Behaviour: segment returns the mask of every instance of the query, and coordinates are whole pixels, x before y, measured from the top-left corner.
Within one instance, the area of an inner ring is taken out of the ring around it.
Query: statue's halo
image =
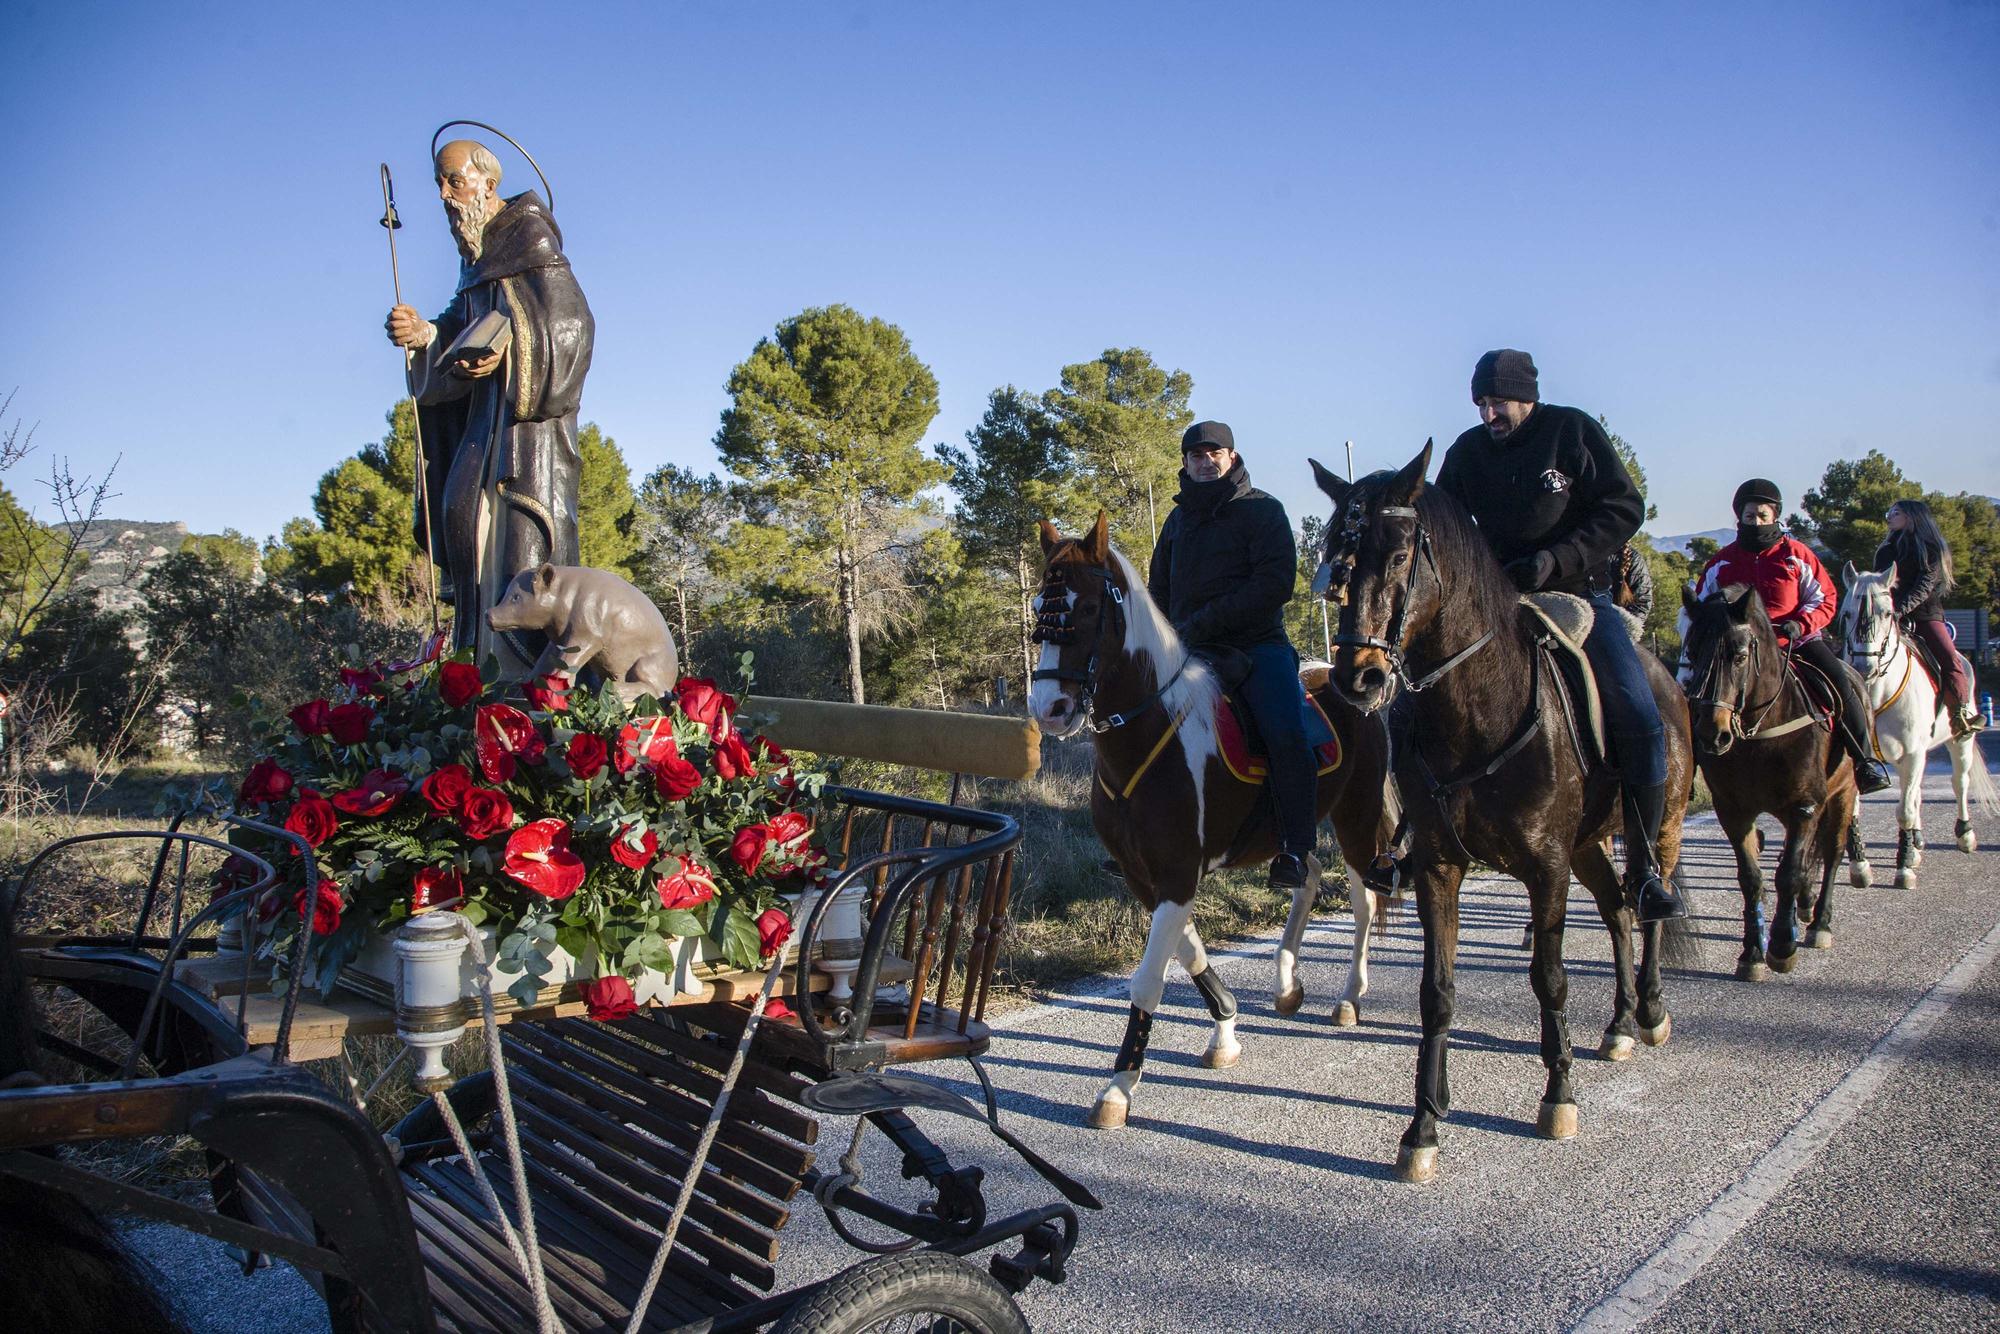
[[[543,201],[553,216],[553,192],[545,175],[532,155],[510,136],[498,128],[482,122],[461,119],[449,121],[440,126],[433,135],[429,159],[434,168],[442,135],[446,130],[459,126],[466,126],[487,131],[502,138],[522,156],[536,173],[543,187]]]

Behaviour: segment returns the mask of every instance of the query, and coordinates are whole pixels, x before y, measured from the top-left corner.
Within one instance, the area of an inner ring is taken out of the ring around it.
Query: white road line
[[[1853,1121],[1958,998],[2000,954],[2000,924],[1996,926],[1946,973],[1833,1089],[1768,1152],[1629,1277],[1614,1294],[1585,1314],[1574,1328],[1580,1332],[1630,1330],[1659,1314],[1673,1298],[1729,1241],[1786,1188],[1838,1132]]]

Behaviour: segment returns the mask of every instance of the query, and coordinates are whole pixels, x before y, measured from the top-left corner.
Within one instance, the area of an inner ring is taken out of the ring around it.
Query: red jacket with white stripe
[[[1837,598],[1826,568],[1809,547],[1786,534],[1764,552],[1752,552],[1737,541],[1723,547],[1706,563],[1696,584],[1696,597],[1705,598],[1728,584],[1749,584],[1757,590],[1774,625],[1790,619],[1806,627],[1800,638],[1812,638],[1832,622],[1837,610]],[[1789,646],[1790,637],[1780,633],[1780,644]]]

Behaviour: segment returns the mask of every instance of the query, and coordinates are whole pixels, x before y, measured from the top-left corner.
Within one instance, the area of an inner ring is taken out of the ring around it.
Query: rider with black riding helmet
[[[1597,613],[1584,647],[1595,675],[1621,779],[1627,856],[1625,890],[1643,922],[1686,915],[1686,906],[1661,876],[1657,851],[1666,798],[1665,733],[1651,685],[1611,593],[1621,551],[1639,529],[1645,505],[1601,425],[1581,409],[1540,403],[1537,368],[1526,352],[1500,348],[1478,359],[1470,389],[1484,425],[1466,430],[1448,450],[1435,485],[1470,511],[1492,550],[1522,592],[1557,591],[1588,598]]]
[[[1736,539],[1716,552],[1704,566],[1696,583],[1696,596],[1703,599],[1726,585],[1745,584],[1757,589],[1782,649],[1814,666],[1835,688],[1839,698],[1837,737],[1853,761],[1860,793],[1870,794],[1892,785],[1893,772],[1876,754],[1872,711],[1868,708],[1860,678],[1821,633],[1835,618],[1837,602],[1831,578],[1813,550],[1781,530],[1782,495],[1774,482],[1754,477],[1737,488],[1732,503],[1738,519]]]
[[[1149,567],[1148,591],[1190,648],[1225,647],[1244,653],[1252,670],[1236,692],[1255,720],[1268,752],[1269,777],[1280,837],[1280,852],[1270,865],[1269,884],[1275,888],[1296,888],[1306,883],[1306,859],[1316,840],[1317,769],[1304,729],[1305,696],[1298,675],[1298,656],[1285,633],[1282,611],[1291,598],[1297,574],[1295,538],[1281,502],[1252,486],[1227,424],[1205,420],[1192,425],[1182,437],[1183,464],[1175,506],[1162,527]]]

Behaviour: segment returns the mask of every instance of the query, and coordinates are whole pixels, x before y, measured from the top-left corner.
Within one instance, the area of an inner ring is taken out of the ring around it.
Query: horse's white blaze
[[[1050,711],[1057,700],[1063,697],[1063,683],[1052,679],[1031,681],[1028,701],[1031,714],[1043,729],[1062,733],[1073,729],[1068,716],[1058,722],[1053,720]],[[1053,671],[1059,664],[1060,647],[1053,643],[1043,642],[1037,664],[1037,671]],[[1064,594],[1066,607],[1074,607],[1075,593],[1071,591]],[[1032,602],[1037,613],[1042,609],[1044,599],[1038,595]]]

